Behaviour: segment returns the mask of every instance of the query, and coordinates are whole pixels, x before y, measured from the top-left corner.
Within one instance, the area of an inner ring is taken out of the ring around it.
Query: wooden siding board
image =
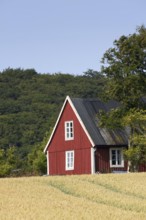
[[[82,173],[87,174],[91,173],[91,149],[84,149],[84,151],[82,151],[82,163],[85,165],[83,166],[82,167]]]
[[[57,174],[57,170],[56,157],[56,152],[53,152],[49,153],[49,175],[54,175],[52,174],[56,175]]]
[[[146,172],[146,164],[141,164],[139,167],[138,171],[141,172]]]
[[[57,126],[51,141],[48,149],[49,151],[49,167],[50,173],[51,175],[66,174],[76,174],[91,173],[91,156],[90,154],[91,144],[81,125],[76,116],[74,112],[68,102],[67,102],[63,111],[59,122]],[[75,152],[75,157],[74,170],[68,171],[65,170],[65,151],[69,151],[67,150],[74,150]],[[73,121],[74,125],[74,140],[65,141],[65,134],[64,125],[65,121]]]

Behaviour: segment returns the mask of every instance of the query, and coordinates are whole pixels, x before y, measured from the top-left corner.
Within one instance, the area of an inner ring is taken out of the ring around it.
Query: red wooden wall
[[[127,171],[127,168],[128,164],[125,160],[124,165],[124,167],[119,168],[121,167],[113,168],[115,167],[110,168],[110,164],[109,159],[110,161],[109,151],[110,147],[108,146],[103,147],[99,147],[97,146],[95,154],[95,170],[102,173],[110,173],[110,172],[118,170],[119,171]],[[146,164],[141,164],[138,169],[139,172],[146,172]]]
[[[142,164],[139,166],[139,170],[137,171],[142,172],[146,172],[146,164]]]
[[[110,158],[109,151],[110,147],[106,146],[100,147],[97,146],[95,154],[95,161],[96,171],[103,173],[109,173],[115,170],[122,171],[127,171],[127,164],[125,161],[124,166],[124,167],[113,168],[115,167],[110,168]]]
[[[88,138],[80,124],[73,110],[68,102],[67,102],[55,132],[48,149],[49,151],[49,174],[52,175],[74,174],[90,174],[91,172],[91,144]],[[74,164],[74,170],[68,171],[65,170],[65,151],[69,151],[67,150],[74,150],[74,159],[75,157]],[[71,140],[65,141],[65,132],[64,125],[65,121],[73,121],[74,125],[74,140]]]

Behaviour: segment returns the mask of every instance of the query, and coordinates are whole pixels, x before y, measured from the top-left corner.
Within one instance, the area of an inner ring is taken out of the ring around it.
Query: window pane
[[[112,165],[116,165],[116,151],[114,150],[110,151],[112,152]]]
[[[68,140],[73,139],[74,135],[73,134],[73,122],[71,121],[67,122],[65,122],[65,138]]]
[[[67,151],[66,154],[66,170],[73,170],[74,168],[74,151]]]
[[[120,165],[121,165],[121,150],[117,150],[117,164]]]
[[[111,160],[110,164],[114,166],[122,166],[123,164],[123,162],[122,149],[111,149],[110,152],[110,162]]]

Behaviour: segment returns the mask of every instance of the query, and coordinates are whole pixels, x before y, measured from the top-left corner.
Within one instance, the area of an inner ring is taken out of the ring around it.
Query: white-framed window
[[[123,151],[123,148],[111,148],[110,151],[110,167],[124,167]]]
[[[65,158],[66,170],[74,170],[74,151],[66,151],[65,154]]]
[[[65,140],[73,140],[74,138],[74,134],[73,121],[66,121],[65,124]]]

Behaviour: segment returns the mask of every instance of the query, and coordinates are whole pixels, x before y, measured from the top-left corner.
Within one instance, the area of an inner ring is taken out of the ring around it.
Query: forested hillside
[[[8,157],[8,150],[12,147],[20,162],[16,165],[15,163],[15,168],[28,169],[28,161],[31,165],[31,160],[33,160],[34,154],[37,154],[37,148],[41,145],[44,138],[51,130],[54,125],[55,121],[65,97],[68,95],[72,97],[101,97],[106,80],[103,75],[93,70],[89,70],[82,75],[74,75],[57,73],[55,74],[38,74],[35,70],[31,69],[24,70],[22,69],[11,69],[9,68],[0,73],[0,148],[3,156],[7,159]]]
[[[121,37],[113,42],[113,47],[108,49],[104,54],[102,58],[102,64],[101,73],[90,69],[82,75],[73,75],[60,73],[52,74],[39,74],[33,69],[7,69],[0,73],[0,177],[12,174],[13,170],[20,170],[22,174],[41,174],[46,173],[46,160],[45,156],[42,152],[51,132],[62,104],[66,96],[86,98],[86,97],[112,99],[118,101],[121,106],[117,109],[112,109],[109,113],[103,112],[99,116],[101,126],[111,129],[129,127],[128,148],[124,153],[125,158],[129,164],[129,169],[135,172],[141,163],[146,163],[146,106],[144,100],[146,100],[146,29],[144,25],[136,28],[136,33]]]

